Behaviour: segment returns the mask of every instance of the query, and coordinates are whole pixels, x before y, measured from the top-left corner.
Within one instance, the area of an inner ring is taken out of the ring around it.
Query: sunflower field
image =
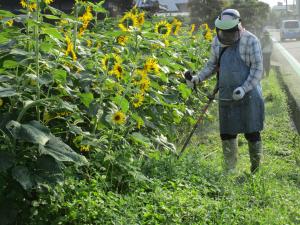
[[[124,14],[122,18],[111,18],[97,19],[101,15],[107,15],[103,6],[104,0],[98,3],[76,0],[71,14],[67,14],[51,6],[52,0],[20,0],[22,9],[18,15],[0,9],[0,143],[0,224],[23,224],[31,216],[40,215],[38,210],[41,196],[50,195],[57,185],[67,182],[70,177],[75,177],[79,182],[83,180],[89,181],[94,177],[101,177],[103,191],[127,193],[135,183],[147,181],[147,177],[141,172],[140,167],[146,160],[158,157],[163,152],[176,155],[177,149],[197,117],[197,111],[206,101],[205,96],[197,96],[185,84],[183,74],[185,70],[198,71],[208,59],[213,32],[206,24],[197,27],[175,18],[166,18],[152,17],[136,8]],[[201,86],[201,91],[209,92],[214,82],[213,80]]]

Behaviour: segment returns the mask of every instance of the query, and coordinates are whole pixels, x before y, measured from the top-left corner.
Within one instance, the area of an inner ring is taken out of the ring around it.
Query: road
[[[270,32],[272,34],[273,38],[281,44],[300,64],[300,41],[292,40],[287,40],[283,42],[280,42],[280,35],[279,31],[276,31],[274,30]]]

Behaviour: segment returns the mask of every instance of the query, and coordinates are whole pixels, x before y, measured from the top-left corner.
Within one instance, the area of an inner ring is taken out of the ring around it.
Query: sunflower
[[[80,151],[83,152],[89,152],[90,150],[90,146],[88,145],[80,145]]]
[[[166,21],[161,21],[155,25],[155,33],[162,35],[163,38],[167,38],[170,34],[172,30],[172,25]]]
[[[55,1],[53,0],[45,0],[43,1],[47,4],[50,4]]]
[[[77,59],[76,53],[75,53],[73,44],[71,40],[67,35],[66,37],[67,49],[65,53],[66,56],[68,56],[70,52],[72,55],[72,57],[75,62]]]
[[[128,36],[124,35],[121,35],[118,37],[117,38],[118,45],[119,44],[123,46],[125,46],[128,40]]]
[[[144,66],[144,70],[147,72],[153,72],[157,74],[159,73],[159,66],[157,62],[157,59],[152,58],[148,58],[146,61],[145,65]]]
[[[114,65],[117,64],[121,64],[122,62],[122,61],[121,57],[116,54],[106,54],[102,60],[101,60],[103,68],[103,69],[107,70],[111,70]]]
[[[11,20],[6,21],[6,23],[5,23],[8,27],[12,27],[14,22],[15,21],[11,19]]]
[[[33,11],[37,8],[37,4],[35,3],[29,3],[28,5],[26,0],[21,0],[20,3],[23,9],[24,8],[28,8],[30,12],[31,11],[32,12]]]
[[[137,16],[131,12],[127,12],[119,22],[119,28],[123,31],[129,31],[129,28],[132,27],[137,27],[139,23],[138,22]]]
[[[22,8],[26,8],[27,7],[27,3],[26,0],[21,0],[20,3],[22,7]]]
[[[113,69],[110,71],[109,72],[110,75],[114,75],[115,76],[119,79],[123,78],[124,74],[123,76],[124,71],[121,64],[117,63],[115,65],[114,63]]]
[[[112,114],[112,121],[115,125],[116,124],[120,125],[125,123],[126,119],[126,117],[124,113],[120,111],[118,111]]]
[[[138,83],[139,85],[141,81],[147,77],[147,71],[138,69],[138,70],[135,71],[132,77],[132,81],[133,83],[138,85]]]
[[[140,88],[141,92],[144,92],[149,90],[151,82],[149,78],[147,77],[145,78],[143,78],[140,82]]]
[[[178,35],[178,33],[182,25],[182,22],[178,20],[175,18],[172,23],[171,26],[172,24],[172,30],[174,35]]]
[[[86,40],[87,47],[91,47],[92,46],[92,42],[89,38],[88,40]]]
[[[205,38],[206,40],[211,42],[213,39],[213,35],[210,29],[208,29],[205,35]]]
[[[208,30],[209,28],[208,24],[206,23],[205,23],[201,25],[201,28],[204,30]]]
[[[124,93],[125,89],[121,84],[117,83],[116,82],[112,88],[113,92],[117,94],[118,95],[122,95]]]
[[[132,100],[132,103],[135,108],[136,108],[140,107],[143,103],[144,99],[144,94],[142,93],[138,93],[136,94],[135,94]]]
[[[196,25],[194,24],[191,25],[191,30],[189,31],[190,35],[194,35],[193,34],[195,30]]]
[[[138,14],[137,15],[138,26],[142,26],[144,24],[145,20],[145,12],[142,12]]]
[[[87,28],[89,23],[93,18],[93,16],[91,12],[91,6],[88,6],[85,13],[80,17],[79,18],[80,21],[82,21],[82,26],[79,31],[79,36],[81,36]]]

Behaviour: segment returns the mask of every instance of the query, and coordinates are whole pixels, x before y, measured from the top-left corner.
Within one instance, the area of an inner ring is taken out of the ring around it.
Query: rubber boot
[[[253,173],[253,174],[258,171],[262,157],[263,154],[262,149],[262,143],[261,141],[253,142],[248,141],[249,151],[250,158],[251,164],[251,173]]]
[[[237,153],[238,149],[237,140],[235,137],[235,139],[225,140],[222,141],[223,155],[224,155],[225,169],[227,172],[232,171],[234,171],[236,167],[237,161]]]

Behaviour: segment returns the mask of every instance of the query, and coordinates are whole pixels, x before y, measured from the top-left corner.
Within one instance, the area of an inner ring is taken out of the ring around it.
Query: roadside
[[[273,67],[277,70],[280,75],[279,77],[282,84],[287,94],[292,117],[299,133],[300,133],[300,87],[299,89],[300,81],[300,42],[292,41],[283,42],[283,43],[279,42],[278,32],[274,31],[273,30],[272,34],[274,42],[274,48],[272,56],[272,61]]]

